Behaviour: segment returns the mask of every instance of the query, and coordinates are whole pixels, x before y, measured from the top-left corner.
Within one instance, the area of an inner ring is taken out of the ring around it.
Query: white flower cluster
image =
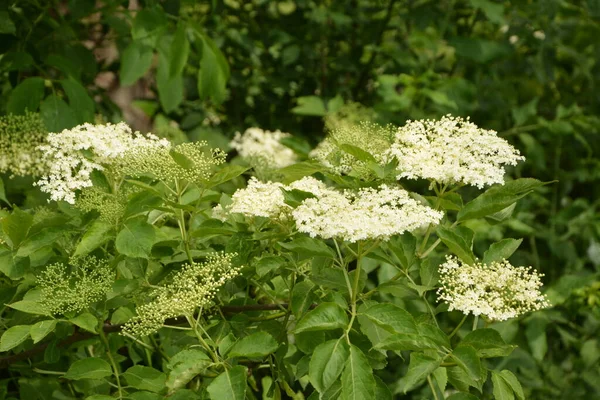
[[[393,235],[415,230],[430,224],[437,224],[443,217],[443,213],[421,204],[409,197],[408,192],[402,189],[382,185],[378,188],[364,188],[357,191],[328,191],[321,196],[305,199],[302,204],[292,211],[293,218],[299,231],[307,233],[312,237],[319,236],[323,238],[337,238],[350,242],[369,239],[378,239],[387,240]]]
[[[423,178],[446,184],[461,183],[481,187],[497,183],[504,184],[504,165],[516,165],[518,161],[524,160],[517,150],[504,139],[497,136],[496,131],[480,129],[468,120],[448,115],[438,121],[432,120],[409,121],[406,125],[398,129],[394,142],[387,152],[388,160],[394,158],[398,161],[399,179],[404,178],[412,179]]]
[[[263,217],[282,220],[287,220],[290,214],[292,208],[285,203],[285,199],[282,189],[289,190],[295,189],[319,195],[326,191],[330,191],[324,183],[312,177],[305,177],[287,186],[277,182],[262,182],[251,176],[245,189],[240,189],[235,192],[232,197],[232,203],[224,209],[219,205],[213,209],[213,217],[224,220],[229,213],[239,213],[249,217]]]
[[[236,254],[217,253],[209,256],[206,262],[202,263],[187,264],[178,272],[174,275],[170,283],[155,289],[151,294],[152,301],[137,307],[137,316],[128,321],[123,328],[124,332],[137,336],[146,336],[154,332],[162,327],[166,319],[173,318],[184,315],[191,316],[199,308],[207,308],[213,305],[213,300],[219,288],[229,280],[238,275],[240,268],[236,268],[231,265],[231,261]]]
[[[527,312],[538,310],[549,306],[547,299],[540,291],[542,274],[532,271],[531,267],[514,267],[506,260],[484,264],[478,263],[471,266],[458,261],[455,257],[448,256],[446,262],[440,266],[440,281],[442,285],[438,290],[438,301],[446,301],[449,305],[449,310],[459,310],[466,314],[482,315],[490,320],[501,321],[516,317]]]
[[[297,162],[297,156],[292,150],[281,143],[281,139],[292,136],[290,134],[279,131],[267,131],[257,128],[249,128],[242,135],[237,131],[234,138],[229,145],[236,150],[240,156],[247,159],[251,162],[255,162],[270,168],[282,168],[293,164]]]
[[[161,139],[151,134],[143,135],[137,132],[133,134],[130,127],[124,123],[100,125],[93,125],[88,123],[57,133],[50,133],[47,137],[47,144],[38,147],[44,156],[44,161],[47,165],[47,175],[43,176],[36,184],[40,186],[41,190],[50,194],[51,199],[57,201],[62,200],[75,204],[75,192],[80,189],[92,186],[91,173],[95,170],[103,170],[105,165],[110,165],[116,158],[121,156],[133,148],[160,147],[169,147],[170,143],[165,139]]]

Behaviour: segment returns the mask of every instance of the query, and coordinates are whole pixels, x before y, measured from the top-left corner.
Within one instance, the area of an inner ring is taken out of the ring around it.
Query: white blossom
[[[535,38],[539,40],[544,40],[546,36],[543,30],[537,30],[533,32],[534,39]]]
[[[514,267],[506,260],[487,264],[477,263],[473,265],[464,264],[452,256],[448,256],[446,262],[439,267],[441,286],[438,290],[438,301],[444,301],[448,303],[450,311],[459,310],[466,314],[482,315],[490,320],[501,321],[516,317],[527,312],[538,310],[549,306],[547,299],[540,291],[542,274],[532,271],[531,267]]]
[[[297,160],[297,156],[292,150],[281,143],[281,139],[292,136],[290,134],[279,131],[266,131],[259,128],[249,128],[242,134],[236,132],[234,139],[230,142],[230,146],[238,151],[239,155],[244,158],[257,161],[271,168],[282,168],[294,164]]]
[[[59,133],[50,133],[47,137],[46,144],[39,147],[44,157],[44,161],[47,165],[47,174],[36,183],[42,191],[50,194],[51,199],[57,201],[62,200],[74,204],[76,191],[88,187],[92,186],[91,174],[95,170],[103,170],[105,165],[109,164],[133,148],[160,147],[170,147],[168,140],[159,138],[151,134],[143,135],[137,132],[132,134],[131,128],[124,123],[100,125],[94,125],[87,123],[71,129],[66,129]]]
[[[331,190],[318,197],[305,199],[292,213],[298,230],[307,233],[312,237],[318,236],[326,239],[331,238],[337,238],[350,242],[369,239],[379,239],[386,240],[393,235],[400,234],[433,224],[437,224],[443,218],[443,213],[421,204],[409,197],[409,193],[402,189],[381,185],[378,189],[364,188],[357,191],[348,191],[340,192]]]
[[[484,185],[504,184],[504,165],[516,165],[518,161],[525,160],[518,151],[504,139],[497,136],[497,132],[479,128],[467,119],[448,115],[438,121],[430,120],[409,121],[396,132],[394,143],[386,152],[388,159],[396,158],[398,165],[398,179],[405,178],[412,179],[423,178],[445,184],[455,184],[459,183],[476,186],[481,189]]]

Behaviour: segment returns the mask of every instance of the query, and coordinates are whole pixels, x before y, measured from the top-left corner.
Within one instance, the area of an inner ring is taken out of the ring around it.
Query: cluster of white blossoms
[[[466,314],[482,315],[492,321],[501,321],[516,317],[530,311],[535,311],[549,306],[547,299],[540,291],[542,274],[532,271],[531,267],[514,267],[506,260],[485,264],[479,263],[472,265],[465,264],[459,261],[454,257],[448,256],[446,262],[439,267],[441,286],[438,290],[438,301],[444,301],[448,303],[450,311],[459,310]]]
[[[518,161],[525,160],[518,151],[504,139],[497,136],[495,131],[481,129],[467,119],[448,115],[438,121],[430,120],[409,121],[396,132],[394,141],[386,153],[388,160],[395,158],[398,163],[398,179],[405,178],[412,179],[423,178],[445,184],[455,184],[459,183],[476,186],[482,189],[485,185],[504,184],[504,165],[516,165]]]
[[[76,265],[69,267],[62,263],[51,264],[39,274],[37,279],[41,292],[41,302],[50,314],[64,314],[70,312],[80,312],[95,302],[99,301],[111,288],[114,281],[114,274],[107,260],[98,260],[93,257],[86,257]]]
[[[91,173],[96,170],[103,170],[106,165],[111,165],[117,159],[132,149],[155,148],[168,148],[171,144],[165,139],[160,139],[156,136],[151,134],[143,135],[138,132],[133,133],[130,127],[125,123],[97,125],[87,123],[71,129],[66,129],[59,133],[51,133],[47,136],[46,143],[39,147],[46,165],[46,174],[36,183],[43,192],[49,193],[52,200],[58,201],[63,200],[74,205],[76,191],[88,187],[92,186]]]
[[[236,254],[217,253],[209,256],[206,262],[200,263],[187,264],[171,278],[170,283],[154,289],[150,296],[152,300],[150,302],[137,307],[137,315],[126,323],[123,328],[124,332],[137,336],[146,336],[153,333],[162,327],[167,319],[182,316],[192,316],[197,308],[206,309],[214,304],[213,300],[219,288],[229,280],[237,276],[240,269],[232,266],[231,261]]]
[[[433,224],[437,224],[443,217],[443,213],[421,204],[409,196],[408,192],[403,189],[382,185],[378,188],[364,188],[357,191],[328,191],[324,195],[306,199],[292,212],[298,231],[307,233],[312,237],[318,236],[326,239],[336,238],[351,242],[369,239],[376,239],[387,240],[393,235],[400,234]]]
[[[279,131],[266,131],[259,128],[249,128],[242,134],[236,132],[234,139],[230,142],[230,146],[237,151],[240,156],[248,160],[252,163],[263,165],[269,168],[282,168],[293,164],[297,162],[297,156],[292,150],[281,143],[281,139],[292,136],[290,134]]]

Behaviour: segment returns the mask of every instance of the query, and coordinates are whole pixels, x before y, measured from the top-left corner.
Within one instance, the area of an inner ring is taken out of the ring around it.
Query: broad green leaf
[[[316,295],[314,293],[315,289],[315,285],[311,281],[305,280],[294,285],[292,290],[291,301],[291,308],[292,312],[296,318],[298,318],[307,311],[316,299]]]
[[[113,225],[103,220],[97,219],[87,228],[83,236],[77,246],[75,250],[74,256],[84,256],[91,252],[109,240],[110,240],[112,235],[110,233],[113,227]]]
[[[30,267],[30,261],[29,257],[16,257],[13,252],[10,251],[0,252],[0,271],[10,278],[14,280],[22,278],[28,271]]]
[[[316,239],[306,236],[300,236],[287,243],[279,242],[280,246],[297,254],[300,260],[313,258],[314,257],[335,257],[334,251],[321,240]]]
[[[438,368],[442,362],[442,358],[434,358],[427,356],[422,353],[414,352],[410,354],[410,360],[407,373],[402,380],[403,388],[403,392],[406,393],[416,387],[426,379],[428,375]]]
[[[202,99],[212,98],[213,103],[218,104],[222,103],[225,99],[226,95],[227,72],[223,70],[222,65],[219,61],[217,52],[220,52],[216,46],[211,46],[210,39],[202,35],[202,57],[200,61],[200,69],[198,73],[198,93]]]
[[[149,46],[156,46],[158,39],[163,33],[166,27],[167,21],[166,14],[159,8],[155,7],[153,8],[144,8],[138,11],[137,12],[131,28],[131,34],[133,39]]]
[[[506,238],[508,239],[503,239],[491,245],[489,249],[484,253],[483,263],[487,264],[500,261],[504,259],[508,259],[518,248],[522,242],[523,239],[518,239]]]
[[[500,211],[511,205],[521,198],[532,192],[533,190],[551,182],[545,183],[535,179],[529,178],[523,178],[507,182],[503,185],[499,185],[491,187],[485,192],[468,203],[463,208],[457,215],[457,220],[460,221],[477,218],[481,218]]]
[[[130,86],[143,76],[147,72],[151,65],[153,57],[153,51],[151,47],[138,41],[132,41],[123,52],[121,56],[120,73],[119,71],[120,82],[122,86]]]
[[[187,63],[190,50],[190,45],[186,33],[186,25],[182,23],[177,25],[177,29],[170,47],[169,77],[173,78],[173,77],[181,75]]]
[[[71,365],[64,376],[65,379],[73,380],[88,379],[100,379],[112,375],[112,371],[109,363],[101,358],[93,357],[77,360]]]
[[[499,400],[514,400],[515,396],[512,388],[500,374],[495,371],[491,371],[492,373],[492,377],[493,391],[494,399]]]
[[[430,338],[419,334],[407,334],[403,333],[401,334],[395,334],[390,336],[378,343],[375,347],[381,349],[399,351],[405,351],[410,350],[415,351],[432,349],[436,349],[440,348],[440,345]]]
[[[136,365],[126,370],[123,376],[126,380],[128,385],[140,390],[146,390],[152,392],[161,392],[165,387],[166,379],[166,375],[162,372],[150,367],[138,365]]]
[[[504,8],[503,4],[499,4],[489,0],[469,0],[469,1],[473,7],[479,9],[483,12],[487,19],[497,24],[501,24],[505,23],[504,12]]]
[[[119,252],[120,253],[130,257],[148,258],[155,239],[155,233],[153,227],[143,219],[135,219],[127,222],[117,236],[116,241],[116,247]]]
[[[34,344],[40,341],[55,329],[58,320],[43,320],[31,326],[30,331],[30,335],[33,340]]]
[[[212,363],[210,359],[206,354],[199,350],[193,349],[187,349],[175,354],[169,361],[167,367],[170,371],[165,385],[169,388],[169,392],[173,392],[187,385],[192,379],[206,370]]]
[[[234,344],[228,354],[228,357],[262,358],[276,351],[279,346],[275,339],[268,333],[263,331],[259,331],[248,336],[244,337]]]
[[[463,345],[458,347],[452,352],[451,357],[457,365],[465,371],[469,375],[471,379],[476,381],[481,380],[481,362],[475,348],[471,346],[467,345]]]
[[[32,215],[17,208],[15,208],[11,214],[2,219],[2,228],[4,233],[9,238],[13,248],[17,248],[26,237],[28,232],[33,222],[33,217]]]
[[[490,40],[476,37],[452,37],[448,42],[451,46],[455,48],[456,55],[462,59],[466,59],[474,61],[477,63],[484,64],[496,59],[503,57],[510,53],[512,50],[509,44],[494,40]]]
[[[8,11],[4,11],[0,11],[0,34],[8,34],[15,35],[16,33],[16,27],[12,20],[11,19]]]
[[[527,326],[525,330],[525,334],[531,353],[536,360],[542,361],[548,349],[546,331],[546,327],[549,321],[543,316],[535,315],[527,321]]]
[[[6,112],[19,115],[24,114],[26,110],[33,112],[37,110],[44,96],[45,88],[44,79],[37,77],[32,77],[23,80],[10,92],[6,107]]]
[[[392,237],[386,244],[389,249],[398,259],[401,265],[405,270],[412,266],[414,262],[415,258],[416,246],[416,238],[411,234],[407,233],[402,235]]]
[[[78,124],[94,121],[95,108],[95,104],[85,87],[79,82],[71,77],[70,78],[61,80],[60,82],[69,100],[70,107],[74,110]]]
[[[49,315],[47,308],[42,304],[35,301],[29,300],[23,300],[7,305],[14,309],[27,313],[39,315]]]
[[[96,333],[98,325],[98,319],[90,313],[87,312],[70,319],[69,321],[74,324],[83,329],[93,333]]]
[[[327,113],[324,101],[320,97],[316,96],[305,96],[297,98],[298,105],[291,110],[291,112],[298,115],[311,116],[325,116]]]
[[[250,169],[247,167],[236,165],[226,165],[214,174],[207,183],[206,187],[209,188],[216,186],[229,181],[241,175]]]
[[[313,160],[309,160],[293,164],[289,166],[282,168],[276,171],[284,177],[282,181],[285,184],[289,184],[297,180],[307,176],[310,176],[318,172],[322,172],[326,170],[324,166],[318,162]]]
[[[375,388],[375,381],[372,369],[367,358],[361,350],[354,345],[350,345],[350,353],[345,365],[341,380],[342,384],[342,393],[340,398],[343,400],[362,400],[372,398]]]
[[[194,162],[194,161],[184,154],[179,152],[174,149],[169,150],[169,154],[174,161],[181,167],[184,169],[189,170],[194,169],[196,166]]]
[[[482,358],[503,357],[510,355],[515,347],[511,345],[506,344],[498,332],[493,329],[485,328],[483,329],[478,329],[467,334],[460,343],[459,346],[464,345],[471,346],[477,350],[477,355]]]
[[[314,388],[321,393],[325,392],[338,378],[343,370],[350,353],[347,343],[342,339],[338,339],[325,342],[316,347],[311,357],[309,365],[309,379]]]
[[[368,152],[356,146],[349,144],[340,144],[339,146],[341,150],[353,156],[357,159],[361,161],[368,162],[372,162],[377,163],[376,159]]]
[[[170,113],[176,109],[184,99],[184,89],[183,76],[180,74],[174,75],[170,75],[169,70],[169,60],[168,55],[159,52],[159,60],[158,67],[156,71],[156,83],[158,91],[160,103],[165,113]]]
[[[458,256],[460,260],[467,264],[475,264],[475,257],[472,251],[473,231],[465,227],[457,227],[450,229],[440,226],[436,230],[437,235],[445,245],[449,248],[451,252]]]
[[[18,325],[12,327],[5,331],[0,339],[0,352],[4,352],[9,350],[19,345],[29,338],[31,326],[29,325]]]
[[[478,400],[479,398],[469,393],[463,392],[457,392],[446,398],[446,400]]]
[[[255,267],[257,275],[262,278],[270,272],[279,270],[283,266],[287,263],[283,257],[277,256],[267,256],[263,257],[256,261]]]
[[[525,400],[525,397],[523,389],[519,381],[515,375],[511,371],[507,370],[502,370],[498,375],[509,385],[517,399],[518,400]],[[494,371],[491,372],[494,374]]]
[[[64,229],[56,227],[52,227],[50,228],[44,229],[32,235],[26,239],[21,243],[17,252],[17,256],[26,257],[31,255],[38,250],[46,246],[48,246],[56,242],[58,238],[64,235]]]
[[[417,329],[415,321],[411,314],[405,310],[391,303],[382,303],[371,306],[362,314],[379,326],[392,333],[417,334]]]
[[[314,331],[340,329],[346,328],[349,322],[346,312],[342,307],[335,303],[322,303],[313,310],[309,311],[296,325],[295,333]]]
[[[46,128],[51,132],[61,132],[62,130],[71,128],[78,125],[78,120],[74,109],[69,106],[64,100],[55,95],[49,95],[40,105],[40,114]]]
[[[393,400],[393,395],[390,389],[386,383],[378,376],[374,375],[375,380],[376,384],[374,395],[374,399],[381,400]]]
[[[208,385],[207,390],[212,400],[245,400],[246,387],[247,371],[246,367],[238,365],[222,373],[218,376]]]

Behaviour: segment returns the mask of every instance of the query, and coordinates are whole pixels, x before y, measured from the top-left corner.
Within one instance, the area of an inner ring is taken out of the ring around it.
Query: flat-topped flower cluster
[[[230,142],[230,146],[237,151],[240,156],[246,159],[252,164],[257,164],[269,168],[282,168],[293,164],[299,160],[293,150],[282,144],[281,140],[292,136],[288,133],[278,131],[267,131],[254,127],[248,129],[242,134],[236,132],[234,139]]]

